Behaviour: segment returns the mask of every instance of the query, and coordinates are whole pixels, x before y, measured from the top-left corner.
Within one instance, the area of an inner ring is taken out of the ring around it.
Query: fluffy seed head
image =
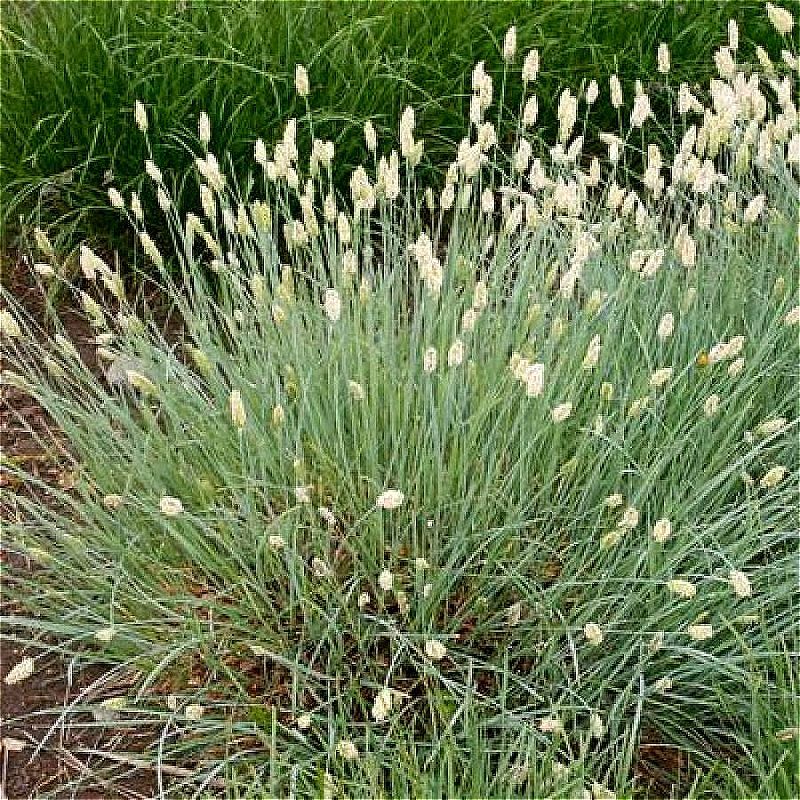
[[[199,116],[198,125],[198,133],[200,142],[204,145],[208,145],[211,139],[211,124],[209,116],[206,112],[201,112]]]
[[[381,571],[378,577],[378,586],[384,591],[391,591],[393,587],[394,577],[392,571],[385,569]]]
[[[303,65],[297,64],[295,70],[295,86],[298,96],[306,98],[310,91],[310,85],[308,73],[306,69]]]
[[[549,733],[558,734],[563,732],[564,730],[563,722],[558,718],[554,716],[550,716],[540,720],[538,726],[539,730],[545,733]]]
[[[751,200],[745,209],[743,215],[743,222],[746,224],[750,224],[756,221],[763,213],[766,205],[766,199],[764,194],[759,194]]]
[[[143,104],[138,100],[136,100],[134,106],[134,119],[137,126],[142,133],[146,133],[148,129],[148,121],[147,112]]]
[[[784,417],[779,417],[762,422],[755,430],[755,433],[760,436],[765,437],[772,436],[782,431],[787,426],[787,419]]]
[[[33,657],[25,657],[14,666],[6,675],[4,681],[8,685],[14,685],[23,681],[31,677],[34,673],[35,663]]]
[[[713,637],[713,626],[710,624],[695,624],[688,627],[687,631],[691,639],[695,641],[704,641]]]
[[[230,392],[229,405],[231,419],[235,427],[240,430],[244,429],[246,422],[246,413],[241,393],[237,388]]]
[[[660,319],[657,331],[658,339],[665,340],[672,336],[674,329],[674,316],[672,312],[667,312]]]
[[[675,594],[680,597],[686,599],[692,599],[696,594],[696,586],[689,581],[682,579],[672,579],[667,582],[667,587],[671,594]]]
[[[359,752],[357,746],[351,740],[341,739],[337,745],[337,754],[343,759],[347,761],[353,761],[359,759]]]
[[[460,339],[456,339],[450,347],[448,351],[447,360],[449,367],[458,367],[463,363],[464,357],[464,342]]]
[[[517,34],[515,26],[511,26],[507,31],[505,36],[503,50],[503,57],[505,61],[509,62],[513,60],[515,56],[517,47]]]
[[[728,46],[730,50],[735,52],[738,48],[739,44],[739,30],[737,22],[733,19],[730,19],[728,23]]]
[[[750,581],[746,574],[744,572],[733,569],[729,573],[729,582],[734,592],[738,597],[743,598],[750,597],[752,594],[752,589]]]
[[[587,640],[591,645],[596,646],[603,642],[603,633],[599,624],[593,622],[589,622],[584,625],[584,634]]]
[[[424,372],[429,374],[435,371],[437,366],[438,358],[437,350],[433,346],[426,349],[423,358],[423,368]]]
[[[618,524],[619,527],[625,529],[633,529],[637,527],[639,522],[639,510],[633,506],[629,506],[623,513]]]
[[[653,388],[661,388],[671,379],[673,371],[673,367],[664,367],[666,368],[661,368],[653,372],[650,378],[650,386]]]
[[[646,94],[640,93],[635,96],[634,103],[634,107],[632,112],[630,121],[631,127],[636,128],[642,127],[644,123],[652,114],[649,98]]]
[[[658,543],[664,543],[670,538],[672,531],[671,523],[669,519],[663,518],[657,521],[653,527],[652,534],[654,540]]]
[[[657,57],[657,68],[660,73],[667,74],[670,70],[670,54],[668,45],[662,41],[658,46]]]
[[[395,489],[387,489],[378,496],[376,500],[376,506],[383,510],[394,510],[400,507],[403,503],[405,499],[405,495],[402,491]]]
[[[538,74],[540,63],[539,52],[535,49],[531,49],[526,55],[523,65],[522,74],[522,78],[524,82],[531,82],[536,80]]]
[[[794,25],[794,20],[792,14],[786,9],[767,2],[766,7],[769,20],[777,32],[783,35],[787,35],[791,33]]]
[[[623,495],[619,493],[614,493],[605,498],[604,502],[604,506],[609,509],[613,509],[621,507],[624,503],[624,499]]]
[[[341,318],[341,301],[340,296],[337,290],[332,288],[325,289],[323,304],[323,308],[326,315],[332,323],[336,323]]]
[[[782,465],[778,465],[769,469],[762,477],[760,481],[761,488],[766,489],[771,489],[777,486],[785,477],[788,471],[786,467]]]
[[[180,514],[185,510],[180,499],[172,496],[164,495],[159,502],[159,508],[161,513],[166,516],[176,516]]]
[[[554,423],[561,423],[571,416],[573,408],[573,404],[570,402],[565,402],[554,407],[551,412],[551,417]]]
[[[0,336],[11,338],[20,338],[22,333],[19,325],[11,313],[6,309],[0,309]]]
[[[594,335],[590,341],[583,362],[583,368],[588,370],[594,368],[598,364],[600,355],[601,345],[601,339],[599,335]]]
[[[704,401],[704,412],[705,416],[710,418],[718,412],[721,401],[718,394],[712,394]]]
[[[112,207],[116,209],[124,209],[125,205],[124,199],[121,193],[115,187],[110,187],[108,191],[109,201]]]
[[[103,501],[103,507],[110,511],[115,511],[122,507],[124,500],[122,496],[117,494],[109,494],[104,496]]]
[[[623,101],[623,97],[621,84],[617,75],[613,74],[609,79],[610,95],[612,105],[615,109],[620,107]]]
[[[377,148],[377,134],[373,124],[369,119],[364,124],[364,132],[366,147],[371,153],[375,153]]]
[[[377,694],[374,700],[371,715],[376,722],[384,722],[390,714],[394,698],[394,692],[388,688],[383,688]]]
[[[433,661],[439,661],[443,659],[448,651],[446,647],[441,641],[430,639],[425,642],[424,650],[427,657]]]

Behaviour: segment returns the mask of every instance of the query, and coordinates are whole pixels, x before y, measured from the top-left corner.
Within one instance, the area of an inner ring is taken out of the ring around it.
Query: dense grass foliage
[[[75,293],[94,329],[100,377],[87,369],[63,333],[25,315],[11,296],[0,320],[8,362],[2,380],[35,396],[67,438],[72,455],[70,488],[54,488],[8,464],[12,479],[37,492],[18,496],[6,538],[33,569],[11,568],[7,593],[22,611],[4,620],[31,649],[7,682],[36,681],[41,658],[54,652],[109,669],[54,725],[101,726],[120,735],[114,761],[88,776],[124,783],[128,763],[147,763],[171,795],[374,797],[612,797],[636,792],[688,796],[796,796],[798,768],[797,407],[798,363],[798,175],[800,147],[792,40],[751,62],[734,22],[716,44],[713,77],[704,88],[679,82],[677,57],[661,46],[652,78],[638,85],[581,82],[554,95],[558,131],[536,124],[543,64],[508,31],[491,60],[473,67],[468,85],[470,118],[442,179],[425,168],[423,157],[437,143],[409,105],[400,116],[398,135],[364,129],[366,152],[337,195],[338,151],[313,103],[319,64],[292,75],[301,114],[252,144],[242,162],[218,161],[218,133],[232,118],[209,105],[185,138],[196,160],[166,166],[157,106],[135,102],[129,121],[149,159],[140,192],[159,210],[151,212],[115,182],[108,193],[111,209],[135,230],[134,269],[153,274],[183,327],[166,335],[145,302],[102,257],[83,245],[77,278],[65,271],[43,229],[30,254],[37,280]],[[690,769],[665,769],[660,788],[641,785],[635,777],[654,751],[682,754]],[[148,746],[128,754],[125,731],[151,732]],[[186,174],[198,204],[177,200]],[[772,8],[774,27],[786,30],[791,19]]]
[[[402,107],[412,104],[428,134],[423,168],[441,168],[464,126],[471,65],[484,58],[499,78],[498,41],[508,25],[517,24],[521,45],[538,47],[543,57],[539,91],[543,139],[553,138],[557,97],[565,85],[577,86],[589,74],[603,81],[616,70],[627,86],[654,73],[657,43],[669,41],[676,66],[670,80],[703,83],[711,76],[711,49],[724,35],[728,17],[736,17],[743,29],[742,54],[752,58],[751,37],[778,51],[778,39],[765,21],[761,2],[647,2],[450,3],[268,3],[252,0],[244,2],[129,2],[9,3],[3,8],[0,122],[0,184],[3,231],[15,235],[29,222],[50,227],[62,250],[85,235],[127,249],[129,244],[115,217],[105,212],[103,187],[112,182],[125,190],[137,187],[146,152],[133,127],[130,110],[138,98],[153,110],[155,156],[163,167],[183,166],[186,148],[196,145],[195,122],[200,111],[214,109],[216,150],[241,160],[257,136],[268,137],[286,117],[306,114],[293,91],[294,64],[307,62],[315,75],[311,94],[317,134],[336,141],[338,184],[360,160],[360,130],[365,119],[372,119],[381,136],[391,132]],[[616,127],[615,111],[606,105],[595,120],[603,128]],[[505,99],[511,109],[518,108],[520,86],[513,85]]]

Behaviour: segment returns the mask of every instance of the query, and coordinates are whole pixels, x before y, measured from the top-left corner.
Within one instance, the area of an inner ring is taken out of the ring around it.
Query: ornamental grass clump
[[[631,790],[649,749],[658,744],[688,753],[698,774],[726,774],[750,787],[790,786],[797,766],[791,652],[796,649],[797,325],[797,202],[800,143],[791,52],[767,66],[737,61],[738,28],[716,56],[720,74],[704,89],[669,86],[669,50],[659,49],[660,78],[650,86],[612,81],[609,94],[622,123],[614,133],[592,126],[592,107],[609,99],[605,86],[562,90],[557,141],[546,148],[536,135],[537,51],[519,52],[515,32],[506,35],[502,66],[479,63],[473,73],[470,125],[441,186],[425,185],[416,171],[427,142],[411,107],[402,112],[397,143],[365,130],[368,158],[351,174],[349,197],[333,190],[334,144],[314,139],[310,154],[297,148],[298,121],[255,141],[253,164],[236,166],[214,153],[213,110],[200,119],[199,209],[176,209],[169,175],[149,162],[144,190],[158,195],[172,238],[155,241],[136,197],[108,196],[137,232],[142,271],[154,270],[181,327],[165,332],[141,296],[127,292],[113,266],[86,247],[79,281],[71,282],[41,234],[35,260],[53,267],[36,275],[76,291],[94,331],[99,374],[86,368],[69,340],[26,315],[10,296],[1,320],[6,356],[5,382],[31,393],[69,442],[71,489],[50,487],[6,464],[35,494],[17,496],[5,539],[28,563],[8,570],[8,592],[22,610],[7,620],[35,658],[12,672],[14,681],[37,680],[35,662],[54,651],[109,670],[59,722],[151,731],[150,744],[135,753],[177,797],[215,787],[294,796],[610,796]],[[493,104],[521,69],[525,88],[513,142],[497,142]],[[123,710],[88,720],[85,712],[124,687]],[[297,65],[297,91],[307,100],[315,73]],[[144,105],[133,116],[146,142],[154,132]],[[124,759],[100,770],[106,780],[125,780]]]

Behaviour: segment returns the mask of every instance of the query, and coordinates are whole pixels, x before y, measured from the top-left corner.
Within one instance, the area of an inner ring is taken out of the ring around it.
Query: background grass
[[[198,112],[208,109],[214,122],[213,149],[248,165],[254,139],[275,140],[282,119],[306,114],[292,88],[295,62],[309,65],[316,132],[336,142],[339,181],[361,158],[363,120],[372,118],[380,132],[394,132],[401,108],[410,102],[417,110],[418,125],[427,132],[425,167],[439,168],[451,154],[450,142],[462,134],[471,67],[481,58],[499,79],[503,33],[510,24],[518,25],[518,71],[523,53],[535,45],[543,55],[538,87],[542,136],[551,141],[558,92],[595,74],[606,93],[608,75],[618,70],[627,89],[634,80],[654,75],[657,44],[669,41],[674,63],[670,81],[704,82],[713,70],[712,49],[724,41],[727,19],[736,17],[742,31],[741,55],[751,55],[751,37],[776,54],[780,49],[759,2],[621,2],[614,0],[587,2],[505,3],[445,2],[271,3],[248,0],[241,2],[69,2],[4,4],[2,28],[2,160],[0,164],[1,224],[7,243],[30,222],[56,227],[62,247],[85,236],[126,248],[118,216],[107,209],[106,185],[129,189],[139,183],[146,151],[132,121],[132,104],[139,98],[152,110],[156,162],[185,176],[191,162],[184,150],[195,137]],[[617,129],[616,113],[602,103],[594,117],[599,126]],[[515,80],[505,100],[515,110],[520,88]]]

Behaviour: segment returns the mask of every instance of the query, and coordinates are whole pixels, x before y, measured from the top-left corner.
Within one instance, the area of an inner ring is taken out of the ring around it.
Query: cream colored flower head
[[[396,693],[389,688],[384,687],[377,694],[374,700],[371,712],[373,719],[377,722],[383,722],[387,720],[391,711]]]
[[[298,503],[305,504],[309,504],[312,502],[311,495],[311,486],[297,486],[294,490],[295,498]]]
[[[650,386],[653,388],[662,388],[671,379],[673,371],[673,367],[664,367],[666,368],[661,368],[653,372],[650,378]]]
[[[426,656],[433,661],[439,661],[443,659],[448,651],[446,647],[441,641],[430,639],[425,642],[424,648]]]
[[[134,117],[135,123],[141,132],[146,133],[148,129],[148,121],[147,112],[143,104],[138,100],[136,100],[134,106]]]
[[[659,72],[666,75],[670,70],[670,53],[668,45],[662,41],[658,46],[657,55],[657,67]]]
[[[205,111],[200,113],[198,123],[198,134],[200,142],[205,145],[209,144],[211,137],[211,122],[208,114]]]
[[[350,398],[355,401],[359,402],[365,399],[365,391],[363,385],[353,380],[348,380],[348,393]]]
[[[4,681],[8,685],[14,685],[30,678],[34,674],[35,664],[33,657],[25,657],[14,666],[6,675]]]
[[[598,365],[601,349],[601,337],[598,335],[594,335],[590,341],[582,364],[583,368],[588,370],[593,368]]]
[[[667,582],[667,587],[670,592],[671,593],[685,599],[692,599],[696,594],[696,586],[688,580],[682,579],[672,579]]]
[[[400,507],[403,503],[405,499],[405,495],[402,491],[395,489],[387,489],[378,496],[376,500],[376,507],[377,507],[383,510],[394,510]]]
[[[300,97],[307,97],[310,91],[310,83],[307,70],[303,65],[297,64],[295,70],[295,86],[297,93]]]
[[[455,367],[462,365],[464,358],[464,342],[460,339],[456,339],[449,348],[447,358],[448,366]]]
[[[674,329],[674,316],[672,312],[666,312],[660,319],[657,331],[658,339],[665,340],[672,336]]]
[[[791,12],[781,6],[777,6],[771,3],[766,3],[766,9],[769,20],[777,32],[783,35],[787,35],[791,33],[794,25],[794,20]]]
[[[762,477],[760,481],[760,485],[762,489],[771,489],[777,486],[785,477],[788,471],[786,467],[782,465],[778,465],[769,469]]]
[[[246,424],[246,413],[241,393],[238,389],[233,389],[230,394],[229,401],[230,412],[232,423],[237,429],[242,430]]]
[[[784,324],[787,326],[791,326],[800,324],[800,305],[798,305],[789,310],[784,317]]]
[[[124,500],[122,496],[118,494],[109,494],[104,496],[103,501],[103,507],[110,511],[115,511],[122,507]]]
[[[438,356],[436,348],[430,347],[425,350],[423,358],[423,371],[428,374],[432,373],[437,369]]]
[[[615,493],[608,496],[604,499],[603,503],[606,508],[613,509],[618,508],[622,506],[624,502],[624,496],[620,493]]]
[[[704,641],[713,637],[713,626],[710,624],[695,624],[688,627],[687,631],[691,639],[695,641]]]
[[[746,598],[752,596],[752,587],[749,579],[745,573],[739,570],[732,569],[729,573],[729,582],[731,587],[736,595],[741,598]]]
[[[755,429],[755,433],[760,436],[765,437],[773,436],[783,431],[787,424],[787,419],[784,417],[778,417],[763,422]]]
[[[539,730],[545,733],[551,733],[555,734],[562,733],[564,730],[563,722],[558,717],[552,716],[541,719],[538,725]]]
[[[161,498],[159,504],[159,508],[161,513],[166,516],[176,516],[180,514],[185,510],[180,499],[166,495]]]
[[[551,412],[552,421],[556,423],[561,423],[571,416],[573,408],[573,404],[570,402],[565,402],[554,407]]]
[[[584,625],[583,631],[587,640],[591,645],[596,646],[603,642],[603,632],[599,624],[593,622],[589,622]]]
[[[713,417],[718,411],[720,406],[721,400],[718,394],[712,394],[704,401],[704,413],[706,417]]]
[[[22,332],[20,327],[13,315],[6,309],[2,309],[0,312],[0,335],[10,338],[18,338],[21,336]]]
[[[639,511],[633,506],[629,506],[624,512],[618,523],[618,527],[625,529],[634,529],[639,524]]]
[[[349,761],[353,761],[359,759],[359,751],[355,743],[350,740],[342,739],[337,743],[337,752],[342,759]]]
[[[516,53],[517,45],[517,32],[515,26],[511,26],[507,31],[504,39],[503,56],[504,60],[508,62],[513,61]]]
[[[532,48],[526,55],[523,66],[522,75],[523,82],[531,82],[536,80],[539,71],[540,63],[540,59],[538,50]]]
[[[337,290],[333,288],[329,288],[324,291],[323,305],[323,309],[329,320],[333,323],[338,322],[341,316],[342,305],[340,296]]]
[[[378,586],[384,591],[392,591],[394,584],[394,577],[392,571],[385,569],[381,571],[378,577]]]
[[[662,518],[657,521],[653,527],[652,534],[654,540],[658,543],[665,543],[671,536],[672,530],[671,521],[667,518]]]

